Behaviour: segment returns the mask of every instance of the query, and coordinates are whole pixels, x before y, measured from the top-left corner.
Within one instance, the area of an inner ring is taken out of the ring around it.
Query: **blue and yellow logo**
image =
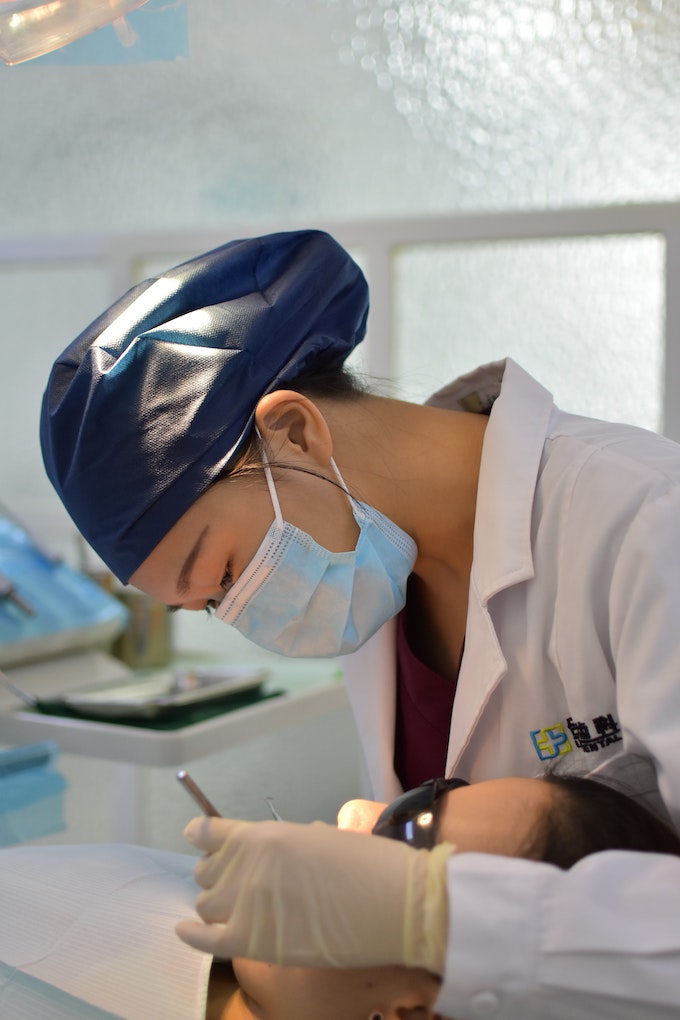
[[[564,727],[560,722],[551,726],[530,731],[530,735],[537,754],[541,760],[552,759],[569,752],[573,749]]]

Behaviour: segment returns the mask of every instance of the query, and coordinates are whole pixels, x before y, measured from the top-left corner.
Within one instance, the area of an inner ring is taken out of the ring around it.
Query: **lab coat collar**
[[[531,523],[535,491],[545,441],[554,404],[551,394],[511,359],[507,359],[484,366],[458,380],[434,397],[439,401],[443,392],[447,394],[449,408],[453,399],[461,409],[491,410],[485,435],[481,462],[474,533],[474,552],[471,581],[478,598],[485,607],[491,597],[504,589],[534,576],[531,536]]]
[[[468,390],[467,404],[459,401],[460,409],[469,408],[470,392],[480,409],[492,408],[483,444],[474,532],[474,550],[469,596],[465,653],[461,665],[447,757],[447,774],[455,773],[476,725],[492,693],[508,671],[488,605],[494,594],[534,577],[531,525],[536,486],[545,442],[554,405],[551,394],[510,358],[484,367],[453,384]]]

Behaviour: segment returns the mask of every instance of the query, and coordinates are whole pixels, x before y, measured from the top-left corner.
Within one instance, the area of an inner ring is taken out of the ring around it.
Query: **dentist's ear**
[[[266,395],[258,402],[255,412],[255,422],[271,460],[289,461],[298,459],[301,455],[307,458],[311,457],[321,465],[328,466],[334,449],[331,434],[325,418],[315,403],[305,396],[293,390],[278,390]]]

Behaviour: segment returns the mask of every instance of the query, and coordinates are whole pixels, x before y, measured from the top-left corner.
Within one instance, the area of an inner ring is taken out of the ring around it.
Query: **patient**
[[[591,853],[608,850],[623,850],[680,855],[680,837],[639,802],[611,785],[585,778],[549,774],[541,779],[504,778],[461,786],[444,794],[434,807],[432,842],[453,842],[458,852],[493,853],[539,860],[567,869]],[[232,999],[221,1020],[360,1020],[432,1020],[440,981],[426,971],[396,967],[375,967],[349,970],[280,967],[249,960],[235,960],[233,965],[241,993]],[[338,825],[342,828],[371,833],[379,817],[403,822],[408,816],[408,794],[389,806],[366,800],[350,801],[339,810]]]
[[[197,890],[191,875],[196,857],[138,847],[102,846],[15,847],[0,851],[0,1016],[5,1020],[69,1020],[73,1018],[145,1020],[364,1020],[374,1017],[426,1020],[433,1017],[440,982],[425,971],[394,967],[361,968],[350,970],[284,968],[238,959],[233,968],[187,946],[175,936],[174,924],[191,913]],[[435,839],[454,842],[459,852],[481,852],[530,857],[568,868],[588,853],[615,848],[680,854],[680,840],[647,810],[617,791],[590,780],[549,779],[499,779],[451,790],[438,801]],[[340,810],[339,825],[370,831],[384,805],[353,801]]]

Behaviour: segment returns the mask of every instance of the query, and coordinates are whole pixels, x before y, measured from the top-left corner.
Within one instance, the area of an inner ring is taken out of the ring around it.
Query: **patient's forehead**
[[[499,778],[452,790],[444,797],[439,820],[439,840],[453,842],[458,852],[483,852],[514,856],[532,856],[555,796],[553,788],[545,780],[528,778]]]
[[[453,842],[459,852],[471,851],[496,853],[511,856],[523,856],[533,844],[555,795],[553,787],[542,779],[522,778],[499,778],[473,784],[450,791],[442,797],[440,804],[439,841]],[[374,801],[352,800],[343,805],[338,814],[338,824],[340,828],[370,833],[385,805]]]

